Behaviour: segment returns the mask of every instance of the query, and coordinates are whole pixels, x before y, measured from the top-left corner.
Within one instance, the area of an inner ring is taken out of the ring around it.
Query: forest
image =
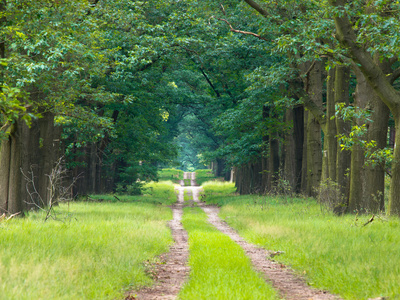
[[[400,115],[400,0],[222,0],[217,2],[208,0],[0,0],[0,283],[0,299],[154,299],[142,291],[186,299],[337,299],[396,299],[400,298],[398,258],[400,220]],[[164,283],[160,291],[143,289],[161,278]]]
[[[396,139],[400,139],[400,131],[395,129],[400,121],[398,81],[400,74],[398,1],[223,1],[217,4],[212,1],[95,1],[41,1],[15,0],[1,2],[1,93],[0,210],[11,214],[47,205],[54,199],[49,176],[59,160],[64,170],[63,185],[73,185],[72,195],[111,192],[140,192],[140,181],[156,180],[159,167],[175,166],[185,170],[211,166],[215,174],[235,181],[239,194],[260,193],[290,193],[316,196],[320,188],[336,190],[328,206],[339,212],[376,212],[386,210],[390,215],[400,213],[400,152],[396,152]]]

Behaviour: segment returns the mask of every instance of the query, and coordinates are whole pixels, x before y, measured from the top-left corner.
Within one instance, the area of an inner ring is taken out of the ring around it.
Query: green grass
[[[112,194],[90,195],[88,199],[88,197],[82,197],[78,200],[85,201],[90,201],[95,200],[99,202],[139,202],[146,203],[159,204],[170,205],[176,202],[177,197],[176,196],[174,183],[171,181],[161,181],[159,182],[150,182],[143,185],[143,195],[134,196],[128,195],[116,195]]]
[[[184,286],[179,295],[179,299],[278,299],[276,292],[252,269],[250,261],[240,246],[239,246],[228,237],[217,230],[206,221],[207,217],[205,213],[199,208],[185,208],[182,222],[189,235],[189,247],[190,253],[189,264],[191,268],[190,279]]]
[[[165,169],[161,169],[158,173],[159,181],[171,181],[175,183],[179,183],[180,182],[178,181],[183,179],[183,173],[185,173],[181,170],[171,168],[167,168]]]
[[[143,262],[148,260],[152,261],[155,256],[168,251],[168,247],[172,242],[170,232],[166,226],[166,221],[172,218],[169,208],[145,203],[99,203],[75,202],[61,205],[56,210],[63,215],[70,214],[70,219],[63,222],[53,221],[43,222],[44,217],[42,213],[31,213],[25,218],[16,219],[0,224],[0,299],[123,299],[124,290],[150,284],[151,280],[146,274]]]
[[[231,195],[235,193],[236,192],[236,188],[234,183],[227,182],[213,181],[208,181],[204,183],[203,184],[202,186],[203,190],[201,194],[201,195],[203,202],[206,198],[207,203],[212,204],[218,204],[225,199],[227,195]]]
[[[400,299],[400,220],[394,217],[384,220],[378,218],[367,226],[363,226],[371,216],[359,216],[349,215],[338,217],[332,214],[323,214],[315,201],[304,199],[291,199],[284,203],[280,198],[269,198],[253,196],[232,196],[218,199],[218,204],[223,205],[220,215],[246,239],[269,250],[284,251],[284,254],[274,258],[291,266],[300,274],[305,274],[310,284],[321,289],[326,289],[341,296],[346,299],[365,299],[383,296],[393,299]]]
[[[195,171],[196,175],[196,182],[200,187],[204,182],[209,181],[215,179],[217,179],[216,178],[211,169],[201,169]]]
[[[158,182],[154,182],[146,183],[144,186],[143,197],[142,201],[145,201],[146,197],[149,201],[156,201],[161,204],[165,204],[170,205],[176,202],[177,199],[174,187],[174,183],[171,181],[162,181]]]

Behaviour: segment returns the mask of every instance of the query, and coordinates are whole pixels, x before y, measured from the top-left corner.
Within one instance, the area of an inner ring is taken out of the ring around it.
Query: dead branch
[[[32,165],[26,175],[21,168],[21,172],[26,180],[26,189],[30,198],[30,202],[26,201],[27,204],[36,207],[34,208],[47,212],[44,221],[46,221],[50,218],[57,219],[56,213],[53,207],[62,202],[68,202],[72,200],[71,191],[76,181],[79,179],[80,175],[73,178],[71,183],[67,186],[64,185],[65,181],[68,177],[68,171],[64,167],[64,160],[62,156],[57,161],[50,173],[45,175],[49,180],[49,184],[47,188],[48,192],[47,198],[43,199],[39,193],[35,183],[35,177]]]
[[[374,215],[364,224],[362,225],[365,226],[373,222],[373,221],[375,217],[375,215]]]
[[[18,215],[22,213],[20,212],[16,212],[18,213],[15,213],[9,216],[6,220],[7,221],[8,221]]]
[[[225,19],[220,18],[213,16],[211,16],[209,20],[209,24],[211,25],[211,19],[217,19],[217,20],[225,22],[230,28],[230,31],[237,33],[245,34],[247,35],[251,35],[265,41],[269,41],[268,40],[257,34],[252,32],[245,31],[234,29],[232,25]]]
[[[20,214],[21,214],[21,212],[17,212],[17,213],[12,214],[7,217],[6,213],[3,213],[0,217],[0,222],[4,221],[6,222],[10,220],[16,216]]]

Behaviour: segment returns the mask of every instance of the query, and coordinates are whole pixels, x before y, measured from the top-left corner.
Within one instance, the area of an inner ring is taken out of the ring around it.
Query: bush
[[[141,182],[135,182],[130,185],[124,185],[118,184],[116,189],[116,193],[120,195],[141,195],[142,193],[143,183]]]
[[[322,210],[332,211],[337,214],[340,215],[344,213],[347,207],[344,198],[343,194],[341,194],[340,189],[337,183],[328,178],[327,180],[321,182],[319,186],[316,190],[317,196],[317,200]]]

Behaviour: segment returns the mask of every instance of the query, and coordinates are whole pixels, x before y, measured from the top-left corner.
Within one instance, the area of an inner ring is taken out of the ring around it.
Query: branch
[[[391,84],[393,84],[395,80],[399,78],[400,76],[400,68],[398,68],[394,70],[390,75],[389,77],[388,75],[388,78]]]
[[[243,34],[250,35],[251,35],[265,41],[269,41],[268,40],[255,33],[251,32],[245,31],[234,29],[232,25],[225,19],[219,18],[211,15],[210,20],[214,18],[215,19],[225,22],[230,28],[230,31]]]
[[[375,215],[373,215],[367,222],[362,225],[365,226],[372,222],[373,222],[373,221],[375,217]]]
[[[263,16],[265,17],[269,16],[269,13],[260,6],[259,4],[252,0],[244,0],[246,3],[258,12]]]
[[[344,6],[349,2],[345,0],[328,0],[332,7],[339,11],[334,15],[336,30],[336,38],[342,45],[348,48],[354,62],[358,64],[360,69],[371,86],[384,103],[387,105],[392,112],[399,106],[400,102],[399,93],[394,88],[382,70],[374,61],[370,53],[363,47],[357,43],[357,37],[348,16],[344,10]]]
[[[327,123],[327,119],[325,114],[321,108],[312,101],[308,94],[303,90],[302,90],[299,95],[303,101],[305,108],[307,108],[313,115],[323,129],[324,125]]]

